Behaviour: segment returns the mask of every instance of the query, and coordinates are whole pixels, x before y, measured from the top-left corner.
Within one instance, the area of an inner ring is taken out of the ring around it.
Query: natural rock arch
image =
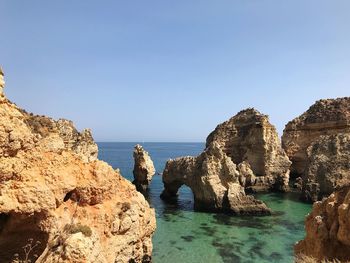
[[[239,173],[236,168],[236,166],[228,156],[223,152],[218,144],[214,142],[201,154],[196,157],[183,157],[168,161],[165,168],[163,175],[164,190],[161,196],[164,199],[170,199],[176,197],[179,189],[183,185],[188,186],[193,191],[195,209],[198,210],[231,212],[235,214],[269,214],[270,211],[263,202],[255,199],[251,196],[246,196],[243,188],[239,183]]]

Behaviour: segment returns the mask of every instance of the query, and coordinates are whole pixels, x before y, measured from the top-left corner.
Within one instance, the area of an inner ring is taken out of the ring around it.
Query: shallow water
[[[188,263],[207,262],[211,263],[242,262],[246,263],[265,262],[293,262],[293,244],[304,237],[304,217],[311,209],[311,205],[299,202],[297,197],[294,193],[282,194],[259,194],[258,198],[266,202],[274,212],[272,216],[260,217],[234,217],[221,214],[213,214],[193,211],[193,197],[189,188],[181,187],[177,204],[168,204],[162,201],[159,196],[163,189],[161,177],[156,175],[152,181],[147,198],[156,211],[157,223],[157,229],[153,239],[154,248],[153,259],[155,263],[173,262]],[[198,155],[203,149],[205,144],[199,143],[143,143],[144,148],[149,152],[154,162],[157,172],[161,173],[168,159],[188,155]],[[134,143],[99,143],[99,158],[106,161],[115,168],[119,168],[123,176],[132,181],[133,159],[132,154]]]

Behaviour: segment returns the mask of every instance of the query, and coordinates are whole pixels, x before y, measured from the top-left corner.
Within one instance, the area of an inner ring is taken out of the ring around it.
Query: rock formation
[[[145,151],[141,145],[137,144],[134,148],[133,156],[134,160],[134,171],[133,169],[134,180],[133,182],[136,186],[137,190],[141,191],[142,192],[146,191],[151,181],[154,174],[155,174],[155,170],[153,162],[150,157],[147,151]]]
[[[289,168],[291,163],[283,150],[275,127],[270,123],[267,115],[264,115],[254,109],[250,108],[240,112],[229,120],[217,126],[215,130],[207,137],[206,146],[210,145],[214,141],[218,143],[226,154],[229,156],[234,163],[239,164],[243,162],[249,165],[249,168],[256,178],[250,181],[246,188],[253,191],[267,191],[271,190],[288,191],[289,173]]]
[[[251,196],[246,196],[243,188],[239,182],[239,173],[236,166],[233,162],[221,149],[219,143],[213,142],[207,148],[204,152],[197,157],[183,157],[168,161],[165,168],[163,175],[164,190],[162,194],[162,198],[167,199],[175,197],[179,189],[182,185],[186,185],[191,188],[194,196],[195,209],[209,211],[219,211],[230,212],[236,214],[253,214],[257,215],[268,214],[271,212],[264,203]]]
[[[307,151],[308,162],[303,176],[302,193],[302,198],[307,201],[311,201],[313,202],[322,199],[322,197],[327,196],[333,192],[336,187],[350,183],[350,133],[343,134],[343,133],[333,135],[321,136],[311,144]]]
[[[51,140],[50,138],[55,134],[62,138],[64,146],[67,150],[71,150],[81,157],[84,162],[88,162],[90,161],[97,160],[98,152],[98,148],[96,143],[94,141],[90,129],[84,129],[81,133],[77,131],[73,124],[73,122],[68,120],[62,119],[56,121],[51,118],[45,116],[41,116],[28,114],[23,110],[23,114],[25,117],[24,121],[32,131],[34,134],[39,134],[41,138],[49,137],[47,138],[48,144]]]
[[[307,148],[322,135],[329,135],[341,133],[350,133],[350,97],[344,97],[344,98],[320,100],[313,105],[304,113],[287,124],[284,130],[282,138],[282,145],[292,163],[291,168],[291,174],[298,176],[303,174],[308,162]]]
[[[71,122],[61,120],[57,122],[45,117],[32,116],[19,108],[2,96],[0,100],[0,262],[10,262],[17,257],[19,261],[24,259],[24,245],[35,247],[28,258],[33,262],[38,255],[37,262],[144,262],[150,262],[152,250],[152,235],[155,229],[155,214],[141,194],[136,191],[135,187],[110,166],[104,162],[96,160],[97,148],[89,132],[78,133]]]
[[[320,203],[320,201],[314,203],[312,211],[307,217],[305,221],[306,235],[305,239],[299,242],[295,246],[295,254],[304,254],[304,255],[316,258],[317,260],[330,259],[330,260],[337,259],[343,261],[350,261],[350,191],[350,186],[343,186]]]

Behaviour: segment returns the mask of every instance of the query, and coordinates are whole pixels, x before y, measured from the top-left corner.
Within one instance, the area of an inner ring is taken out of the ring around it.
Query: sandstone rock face
[[[333,135],[320,136],[319,139],[313,142],[307,151],[308,163],[305,170],[303,178],[302,197],[304,200],[313,202],[322,199],[322,197],[327,196],[333,192],[338,186],[349,184],[350,182],[350,133],[345,134],[341,133]]]
[[[190,187],[194,195],[195,209],[209,211],[230,212],[236,214],[269,214],[270,211],[263,202],[255,199],[251,196],[246,196],[243,188],[239,182],[239,173],[236,166],[231,159],[221,149],[219,143],[212,142],[202,154],[197,157],[183,157],[168,161],[165,168],[163,175],[164,190],[162,194],[162,198],[167,199],[172,198],[176,196],[179,188],[183,185]]]
[[[106,163],[93,159],[97,150],[90,151],[90,146],[94,144],[89,132],[77,133],[71,122],[61,120],[56,122],[48,118],[30,116],[3,97],[0,101],[0,262],[11,262],[17,253],[20,261],[24,259],[24,252],[22,247],[29,243],[33,243],[35,247],[28,257],[34,263],[36,253],[39,257],[36,262],[150,262],[152,250],[151,238],[155,228],[155,214],[141,194],[136,191],[134,186]]]
[[[133,156],[134,160],[134,171],[133,169],[134,180],[133,182],[136,186],[137,190],[141,191],[142,192],[146,191],[151,181],[153,176],[155,173],[155,168],[152,160],[147,151],[145,151],[141,145],[137,144],[134,148]]]
[[[322,202],[319,201],[314,203],[312,212],[307,217],[305,222],[306,232],[306,238],[295,245],[295,254],[302,254],[313,257],[319,260],[326,259],[337,259],[343,261],[350,261],[350,211],[349,207],[350,201],[350,186],[343,186]]]
[[[72,121],[61,119],[57,121],[45,116],[40,116],[28,114],[24,111],[23,112],[25,117],[24,121],[32,131],[33,133],[38,134],[42,138],[53,136],[54,133],[59,136],[63,141],[65,149],[71,150],[81,157],[84,162],[89,162],[97,159],[98,151],[98,146],[94,141],[90,129],[84,129],[80,134],[74,126]],[[48,141],[52,141],[49,138]]]
[[[249,168],[255,176],[255,180],[249,182],[247,186],[249,190],[258,191],[267,191],[271,190],[288,191],[289,173],[289,168],[291,163],[281,146],[276,129],[269,121],[268,116],[262,114],[254,109],[250,108],[240,112],[229,120],[217,126],[215,130],[207,137],[207,146],[214,142],[218,143],[226,154],[230,157],[233,162],[237,164],[244,162],[249,165]]]
[[[344,98],[320,100],[313,105],[304,113],[300,116],[289,122],[286,126],[283,133],[282,140],[283,147],[292,162],[291,173],[297,176],[303,174],[308,162],[307,148],[322,135],[330,135],[340,133],[350,133],[350,97],[344,97]]]

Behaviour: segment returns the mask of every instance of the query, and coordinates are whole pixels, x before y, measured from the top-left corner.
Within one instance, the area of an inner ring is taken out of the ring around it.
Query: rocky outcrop
[[[155,229],[155,214],[141,194],[136,191],[135,187],[105,162],[94,160],[97,149],[92,151],[88,150],[93,143],[90,132],[77,133],[71,122],[63,121],[53,121],[49,118],[33,116],[20,109],[2,96],[0,102],[0,261],[6,263],[18,257],[18,261],[25,259],[23,247],[34,247],[28,258],[33,262],[38,255],[38,262],[150,262],[152,251],[152,235]]]
[[[133,170],[134,180],[133,182],[138,190],[142,192],[146,191],[151,181],[154,174],[155,174],[155,170],[153,162],[147,151],[145,151],[141,145],[137,144],[134,148],[133,156],[134,160],[134,168]]]
[[[222,212],[228,212],[236,214],[253,214],[257,215],[268,214],[271,212],[262,201],[254,199],[254,197],[245,195],[244,189],[240,184],[239,179],[240,175],[235,164],[222,150],[218,143],[212,142],[203,153],[196,157],[183,157],[168,161],[165,168],[163,175],[164,190],[162,194],[162,198],[169,199],[176,197],[179,188],[183,185],[190,187],[194,196],[195,209],[198,210]]]
[[[90,129],[84,129],[80,134],[74,126],[73,122],[65,119],[60,119],[56,121],[51,118],[45,116],[41,116],[28,114],[23,110],[23,114],[25,118],[24,120],[33,133],[38,134],[42,138],[53,136],[55,134],[62,138],[64,145],[67,150],[71,150],[81,157],[84,162],[89,162],[97,159],[98,153],[98,146],[94,141]]]
[[[319,139],[312,143],[307,152],[308,163],[303,176],[302,193],[302,197],[304,200],[313,202],[319,200],[333,192],[338,186],[349,184],[350,182],[350,133],[345,134],[341,133],[333,135],[320,136]]]
[[[343,186],[323,201],[319,201],[314,203],[312,211],[307,217],[305,221],[306,235],[305,239],[299,242],[295,246],[295,253],[313,257],[319,260],[328,259],[337,259],[343,261],[350,261],[350,191],[350,186]]]
[[[350,133],[350,97],[344,97],[344,98],[320,100],[313,105],[304,113],[287,124],[284,130],[282,138],[282,145],[288,156],[292,162],[291,169],[291,174],[298,176],[303,174],[308,163],[308,157],[307,150],[310,145],[323,135],[329,135],[341,133]]]
[[[240,112],[229,120],[217,126],[216,128],[207,138],[206,144],[207,146],[214,142],[218,143],[221,147],[226,155],[230,157],[233,162],[237,164],[244,163],[249,165],[249,168],[254,175],[254,180],[250,180],[247,185],[242,184],[249,190],[256,191],[267,191],[271,190],[284,191],[288,191],[289,173],[289,168],[291,163],[283,150],[275,127],[270,123],[267,115],[264,115],[254,109],[250,108]]]

